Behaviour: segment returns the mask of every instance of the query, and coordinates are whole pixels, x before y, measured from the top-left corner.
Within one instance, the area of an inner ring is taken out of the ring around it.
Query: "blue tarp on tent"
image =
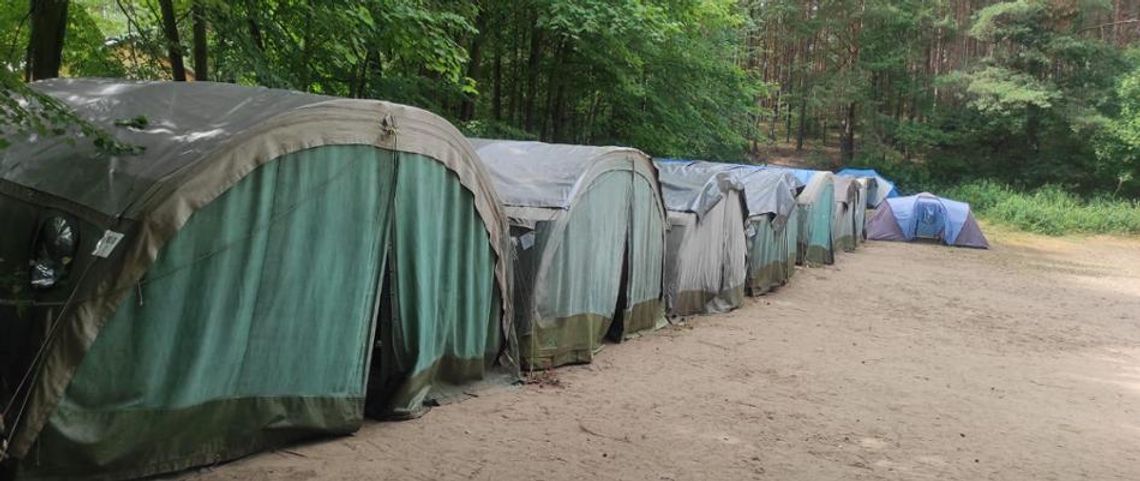
[[[875,195],[868,195],[868,207],[878,207],[883,200],[890,198],[896,198],[901,195],[895,184],[881,175],[875,169],[851,168],[845,168],[837,172],[837,175],[849,176],[859,178],[872,178],[876,180],[877,185]]]

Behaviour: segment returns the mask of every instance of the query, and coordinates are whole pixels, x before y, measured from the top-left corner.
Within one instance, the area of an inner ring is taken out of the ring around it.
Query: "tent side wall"
[[[666,259],[666,297],[669,315],[682,316],[730,310],[742,304],[747,274],[746,260],[747,242],[744,235],[744,213],[738,191],[729,191],[723,199],[698,219],[695,213],[670,212],[669,217],[673,227],[670,231]]]
[[[395,312],[379,313],[383,361],[379,367],[392,382],[391,410],[417,413],[434,384],[480,378],[500,350],[499,310],[489,238],[472,204],[472,196],[445,167],[431,159],[364,146],[330,146],[301,151],[267,163],[194,215],[161,251],[144,279],[119,307],[85,357],[60,404],[37,441],[37,456],[20,466],[31,477],[77,477],[96,473],[109,478],[141,477],[229,459],[314,434],[352,433],[362,420],[380,277],[389,251],[393,261]],[[436,215],[419,215],[426,208]]]
[[[786,258],[786,245],[781,246],[783,242],[782,236],[776,232],[770,214],[750,217],[750,229],[752,233],[750,238],[749,259],[749,290],[752,295],[759,295],[770,291],[783,283],[785,278]]]
[[[622,314],[625,335],[662,327],[665,323],[665,304],[663,298],[663,281],[665,254],[666,221],[662,214],[663,208],[656,180],[650,173],[635,168],[631,196],[630,235],[628,257],[629,278],[626,287],[627,310]]]
[[[834,263],[834,247],[833,228],[835,203],[833,183],[828,175],[816,175],[796,200],[801,207],[799,222],[798,263],[809,266],[815,266]]]
[[[486,378],[509,339],[504,338],[500,322],[503,311],[502,294],[495,275],[497,257],[483,219],[476,210],[473,193],[462,185],[457,176],[436,160],[420,155],[399,152],[393,210],[390,255],[395,306],[391,322],[381,322],[380,345],[392,347],[382,353],[392,357],[381,359],[380,367],[386,377],[397,381],[391,395],[383,391],[377,401],[385,404],[380,414],[398,417],[416,417],[426,412],[425,401],[467,382]]]
[[[791,211],[785,223],[783,234],[781,238],[785,246],[784,251],[786,257],[785,268],[785,279],[789,280],[794,276],[798,257],[799,257],[798,245],[801,210],[798,206]]]
[[[835,218],[833,226],[836,246],[846,252],[853,252],[857,246],[856,234],[858,230],[856,226],[857,213],[859,200],[857,182],[852,178],[835,176]]]
[[[873,179],[862,179],[856,183],[859,189],[859,200],[856,204],[855,215],[855,235],[857,243],[862,243],[866,241],[866,235],[865,228],[867,219],[868,203],[868,197],[871,189],[877,182]]]
[[[525,304],[527,311],[518,313],[520,352],[525,368],[542,369],[566,364],[591,362],[612,322],[621,286],[621,272],[630,214],[629,209],[614,209],[614,205],[625,205],[630,196],[629,172],[612,170],[599,176],[583,190],[570,209],[554,220],[537,224],[535,243],[520,255],[530,274],[520,269],[517,283],[531,286],[533,297]]]
[[[20,467],[33,476],[78,476],[100,472],[119,478],[140,477],[233,458],[304,435],[352,432],[362,421],[365,374],[378,274],[382,269],[395,180],[391,154],[365,147],[329,147],[300,152],[266,164],[193,216],[159,254],[143,281],[120,305],[83,360],[61,402],[37,441],[37,455]]]

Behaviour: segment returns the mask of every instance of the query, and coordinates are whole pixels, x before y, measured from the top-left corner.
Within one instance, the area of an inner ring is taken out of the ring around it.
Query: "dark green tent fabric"
[[[398,165],[395,197],[392,254],[397,315],[390,335],[382,337],[380,345],[392,347],[395,362],[381,367],[394,372],[396,379],[405,378],[389,402],[389,411],[398,416],[414,416],[422,412],[425,398],[442,384],[458,384],[483,377],[501,351],[503,341],[499,323],[501,307],[493,273],[496,260],[483,222],[473,207],[472,196],[445,167],[429,158],[402,153]]]
[[[389,248],[393,259],[395,312],[381,313],[380,374],[392,384],[387,407],[398,414],[418,413],[434,382],[458,382],[480,378],[499,352],[498,310],[488,237],[471,205],[471,196],[445,167],[425,157],[362,146],[330,146],[302,151],[266,164],[195,215],[163,250],[137,289],[122,304],[89,351],[58,408],[45,427],[22,474],[32,478],[139,477],[242,456],[265,447],[320,433],[349,433],[362,423],[377,290]]]

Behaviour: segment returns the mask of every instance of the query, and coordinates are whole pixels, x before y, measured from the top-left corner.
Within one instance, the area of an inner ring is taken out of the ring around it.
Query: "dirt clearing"
[[[1140,242],[1107,238],[1057,239],[991,232],[992,251],[977,251],[922,244],[870,243],[832,267],[800,270],[790,285],[729,314],[703,317],[606,349],[595,364],[561,369],[545,382],[484,392],[466,401],[438,408],[416,421],[367,424],[358,434],[265,453],[225,465],[184,474],[184,478],[210,480],[321,479],[516,480],[825,480],[1013,480],[1140,480]]]

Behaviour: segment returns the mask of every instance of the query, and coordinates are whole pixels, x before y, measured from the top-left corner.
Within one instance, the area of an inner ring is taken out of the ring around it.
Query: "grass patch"
[[[1029,192],[1017,191],[1008,186],[990,181],[975,181],[944,190],[945,196],[970,203],[976,215],[991,222],[1004,224],[1026,231],[1055,236],[1078,233],[1091,234],[1140,234],[1140,202],[1106,197],[1083,199],[1056,186],[1045,186]]]

